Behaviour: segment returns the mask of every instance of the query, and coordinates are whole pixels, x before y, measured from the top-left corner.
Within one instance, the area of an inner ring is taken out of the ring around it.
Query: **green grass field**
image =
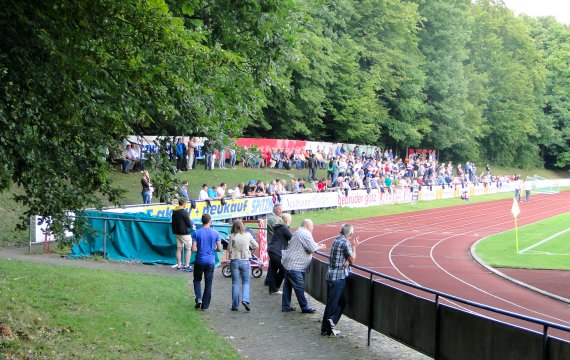
[[[545,220],[518,228],[519,252],[516,251],[515,229],[488,237],[478,243],[476,247],[476,254],[489,265],[496,267],[507,267],[541,269],[555,269],[570,270],[570,212]]]
[[[126,273],[108,270],[72,269],[66,266],[42,265],[18,261],[0,260],[0,330],[10,328],[12,336],[0,335],[0,359],[154,359],[160,358],[177,359],[234,359],[241,358],[235,349],[223,339],[203,326],[203,313],[194,309],[186,277],[181,277]]]

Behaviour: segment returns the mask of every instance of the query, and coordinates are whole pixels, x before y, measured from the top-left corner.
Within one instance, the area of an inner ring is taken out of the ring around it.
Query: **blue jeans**
[[[294,290],[299,304],[302,310],[309,310],[311,309],[305,297],[304,290],[304,273],[299,271],[290,270],[286,270],[284,282],[283,286],[282,305],[282,309],[285,310],[291,308],[291,302],[292,290]]]
[[[250,300],[250,265],[249,260],[231,260],[230,264],[232,281],[232,308],[236,310],[239,306],[240,300],[240,280],[241,278],[242,290],[242,301],[249,304]]]
[[[309,167],[309,171],[308,180],[316,180],[316,169]]]
[[[327,319],[332,319],[335,325],[337,324],[341,317],[346,303],[344,296],[344,290],[346,283],[346,279],[341,279],[337,280],[328,281],[328,291],[327,300],[322,322],[321,328],[321,332],[330,332],[330,325]]]
[[[211,264],[203,264],[195,263],[193,275],[193,283],[195,295],[195,302],[202,302],[201,309],[208,309],[211,300],[212,280],[213,282],[214,271],[215,265]],[[202,277],[203,275],[205,280],[204,291],[202,295],[201,285]]]
[[[210,170],[214,168],[213,159],[213,154],[209,153],[205,155],[205,170]]]
[[[223,169],[223,167],[224,169],[226,164],[225,151],[220,151],[219,154],[220,158],[219,159],[219,167]]]
[[[230,167],[233,168],[235,167],[236,161],[236,157],[235,153],[230,153]]]
[[[151,192],[141,192],[141,194],[143,198],[143,204],[150,204],[151,202]]]

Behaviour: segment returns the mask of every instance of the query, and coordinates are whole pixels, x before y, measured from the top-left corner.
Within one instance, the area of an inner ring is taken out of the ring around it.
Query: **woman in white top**
[[[228,244],[228,248],[230,261],[230,265],[232,277],[232,311],[238,311],[240,296],[239,285],[240,278],[242,285],[242,304],[247,311],[250,311],[250,271],[251,271],[249,259],[251,258],[251,250],[257,249],[258,245],[251,234],[246,230],[242,220],[235,220],[232,226]]]
[[[244,183],[239,183],[234,189],[232,194],[230,194],[232,198],[233,199],[243,197]]]

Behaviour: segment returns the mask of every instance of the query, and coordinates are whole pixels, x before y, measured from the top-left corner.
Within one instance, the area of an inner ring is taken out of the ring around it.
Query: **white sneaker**
[[[281,295],[284,293],[280,290],[272,293],[269,294],[272,295]]]
[[[330,336],[338,336],[340,333],[340,331],[336,330],[336,325],[335,325],[333,320],[329,318],[328,320],[331,332]]]

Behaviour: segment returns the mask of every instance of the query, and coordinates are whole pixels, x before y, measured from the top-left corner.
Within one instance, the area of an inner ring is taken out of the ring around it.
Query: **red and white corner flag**
[[[513,203],[512,207],[511,212],[514,218],[516,219],[520,213],[520,209],[517,201],[516,198],[513,198]]]

